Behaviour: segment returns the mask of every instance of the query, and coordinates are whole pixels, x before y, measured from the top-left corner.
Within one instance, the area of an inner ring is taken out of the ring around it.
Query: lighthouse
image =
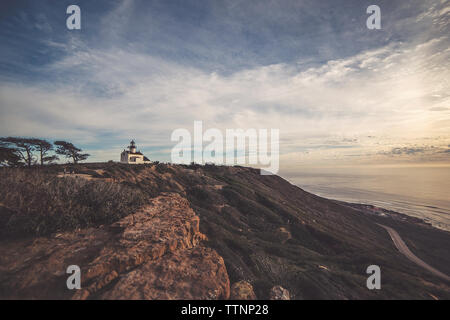
[[[136,144],[134,140],[131,140],[129,147],[128,145],[128,150],[123,149],[125,150],[121,153],[120,160],[121,163],[132,164],[143,164],[150,163],[152,162],[139,151],[137,151],[137,149]]]

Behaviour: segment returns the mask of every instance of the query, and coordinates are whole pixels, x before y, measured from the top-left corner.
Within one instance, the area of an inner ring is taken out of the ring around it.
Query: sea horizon
[[[450,202],[447,193],[450,188],[450,171],[448,166],[429,166],[411,167],[407,166],[385,167],[375,167],[329,168],[310,168],[286,175],[284,175],[287,180],[308,192],[330,199],[348,202],[372,205],[422,219],[435,227],[443,230],[450,231]]]

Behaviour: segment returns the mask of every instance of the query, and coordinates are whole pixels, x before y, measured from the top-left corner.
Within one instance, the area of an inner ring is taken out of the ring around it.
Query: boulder
[[[253,290],[253,286],[248,282],[243,280],[233,284],[231,288],[231,292],[230,299],[235,300],[256,300],[256,296]]]
[[[288,290],[279,285],[275,286],[270,290],[270,300],[290,300],[290,294]]]

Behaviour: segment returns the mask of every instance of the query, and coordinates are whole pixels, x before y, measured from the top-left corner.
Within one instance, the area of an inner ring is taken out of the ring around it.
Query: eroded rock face
[[[256,300],[256,296],[254,292],[253,287],[249,282],[245,281],[242,280],[233,284],[231,288],[231,294],[230,299],[235,300]]]
[[[100,298],[105,299],[208,299],[216,299],[225,298],[229,293],[229,287],[228,278],[223,266],[223,259],[213,250],[209,248],[199,247],[184,250],[177,254],[170,253],[162,259],[155,260],[144,264],[139,268],[124,275],[116,282],[112,288],[101,295]]]
[[[188,201],[177,194],[166,193],[153,199],[151,203],[141,210],[120,220],[112,225],[58,234],[52,238],[39,238],[27,240],[4,242],[0,244],[0,298],[51,299],[121,299],[227,299],[230,293],[228,276],[223,259],[213,250],[198,244],[207,238],[199,230],[199,219],[189,205]],[[81,290],[67,290],[66,280],[69,275],[64,273],[69,265],[78,265],[81,269]]]
[[[289,291],[281,286],[277,285],[272,288],[270,292],[270,300],[290,300],[290,295]]]

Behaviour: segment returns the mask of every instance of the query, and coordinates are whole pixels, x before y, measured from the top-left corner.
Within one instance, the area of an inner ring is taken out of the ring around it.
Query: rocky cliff
[[[188,201],[175,193],[164,193],[150,201],[148,205],[112,224],[70,232],[58,233],[51,237],[41,237],[33,239],[10,241],[3,242],[0,247],[1,270],[1,298],[52,299],[70,298],[75,299],[97,298],[102,299],[228,299],[230,290],[229,280],[223,258],[214,250],[203,245],[206,236],[199,231],[199,218],[190,207]],[[66,280],[69,275],[64,272],[69,265],[77,265],[81,268],[82,290],[69,291],[66,286]]]
[[[81,164],[69,169],[78,172],[74,177],[60,176],[63,166],[58,165],[45,167],[34,179],[32,169],[0,170],[0,229],[5,236],[0,240],[0,298],[129,299],[224,299],[230,298],[240,299],[450,299],[449,284],[413,263],[399,252],[386,231],[380,224],[395,229],[415,255],[446,274],[450,274],[450,233],[433,228],[419,220],[391,212],[380,215],[364,207],[325,199],[306,192],[278,176],[261,176],[258,170],[244,167],[157,164],[134,166],[110,163]],[[82,276],[82,289],[75,292],[67,289],[65,272],[68,265],[80,265]],[[382,276],[382,290],[369,290],[366,286],[367,275],[366,270],[369,265],[380,265]]]

